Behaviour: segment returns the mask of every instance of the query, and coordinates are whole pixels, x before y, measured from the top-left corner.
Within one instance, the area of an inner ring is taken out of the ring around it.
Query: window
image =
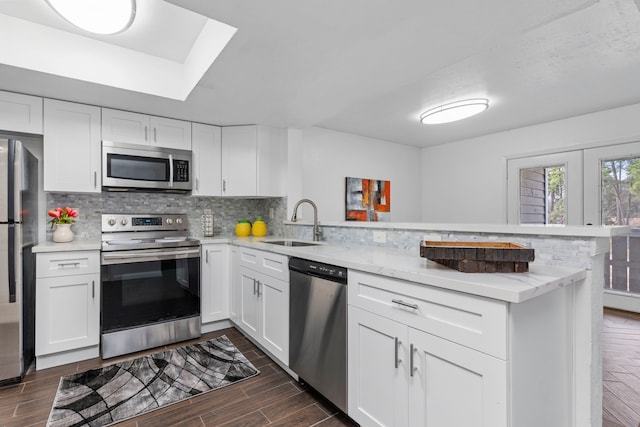
[[[565,168],[562,164],[558,166],[528,168],[520,170],[520,224],[566,224],[566,211],[565,207],[566,187]]]
[[[582,151],[569,152],[534,156],[523,158],[509,159],[507,165],[508,193],[507,197],[508,213],[508,223],[515,224],[544,224],[583,225],[582,170]]]

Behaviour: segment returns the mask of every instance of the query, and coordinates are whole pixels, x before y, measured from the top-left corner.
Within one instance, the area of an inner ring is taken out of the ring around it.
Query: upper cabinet
[[[43,99],[38,97],[0,91],[0,130],[38,134],[43,134]]]
[[[216,126],[193,123],[192,126],[193,178],[194,176],[192,195],[203,196],[220,196],[222,187],[221,182],[220,163],[221,165],[221,128]]]
[[[254,196],[277,197],[285,196],[286,190],[285,180],[286,168],[286,131],[283,129],[252,125],[246,126],[231,126],[222,128],[222,196]]]
[[[74,192],[92,192],[97,193],[101,191],[101,149],[100,126],[100,107],[54,100],[44,99],[44,191]]]
[[[189,122],[125,111],[102,108],[102,140],[138,144],[151,145],[161,147],[187,150],[191,150],[191,123]]]

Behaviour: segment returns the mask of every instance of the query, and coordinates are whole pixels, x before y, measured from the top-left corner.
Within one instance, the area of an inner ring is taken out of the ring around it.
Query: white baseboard
[[[604,307],[640,313],[640,294],[636,294],[630,293],[611,290],[604,290],[603,301]]]

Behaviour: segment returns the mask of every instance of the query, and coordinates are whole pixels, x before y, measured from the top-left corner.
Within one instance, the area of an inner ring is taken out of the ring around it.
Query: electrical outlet
[[[270,219],[274,219],[275,215],[274,212],[274,208],[270,208],[269,211],[269,217]]]
[[[373,241],[376,243],[386,243],[387,241],[387,233],[384,231],[380,231],[374,230],[373,233]]]

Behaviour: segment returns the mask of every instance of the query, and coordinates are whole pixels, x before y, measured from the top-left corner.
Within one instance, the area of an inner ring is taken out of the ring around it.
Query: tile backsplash
[[[254,199],[213,197],[199,197],[175,194],[130,192],[116,193],[66,193],[48,192],[46,196],[46,210],[68,206],[79,210],[79,216],[72,229],[78,239],[100,239],[101,216],[104,213],[142,214],[171,213],[188,215],[190,236],[197,238],[203,238],[201,217],[206,209],[210,209],[214,217],[214,237],[234,235],[236,220],[243,218],[253,221],[260,214],[268,224],[268,235],[283,235],[283,225],[286,215],[286,198],[258,198]],[[47,227],[47,240],[51,239],[52,231]],[[268,218],[271,208],[274,213],[274,219]]]

